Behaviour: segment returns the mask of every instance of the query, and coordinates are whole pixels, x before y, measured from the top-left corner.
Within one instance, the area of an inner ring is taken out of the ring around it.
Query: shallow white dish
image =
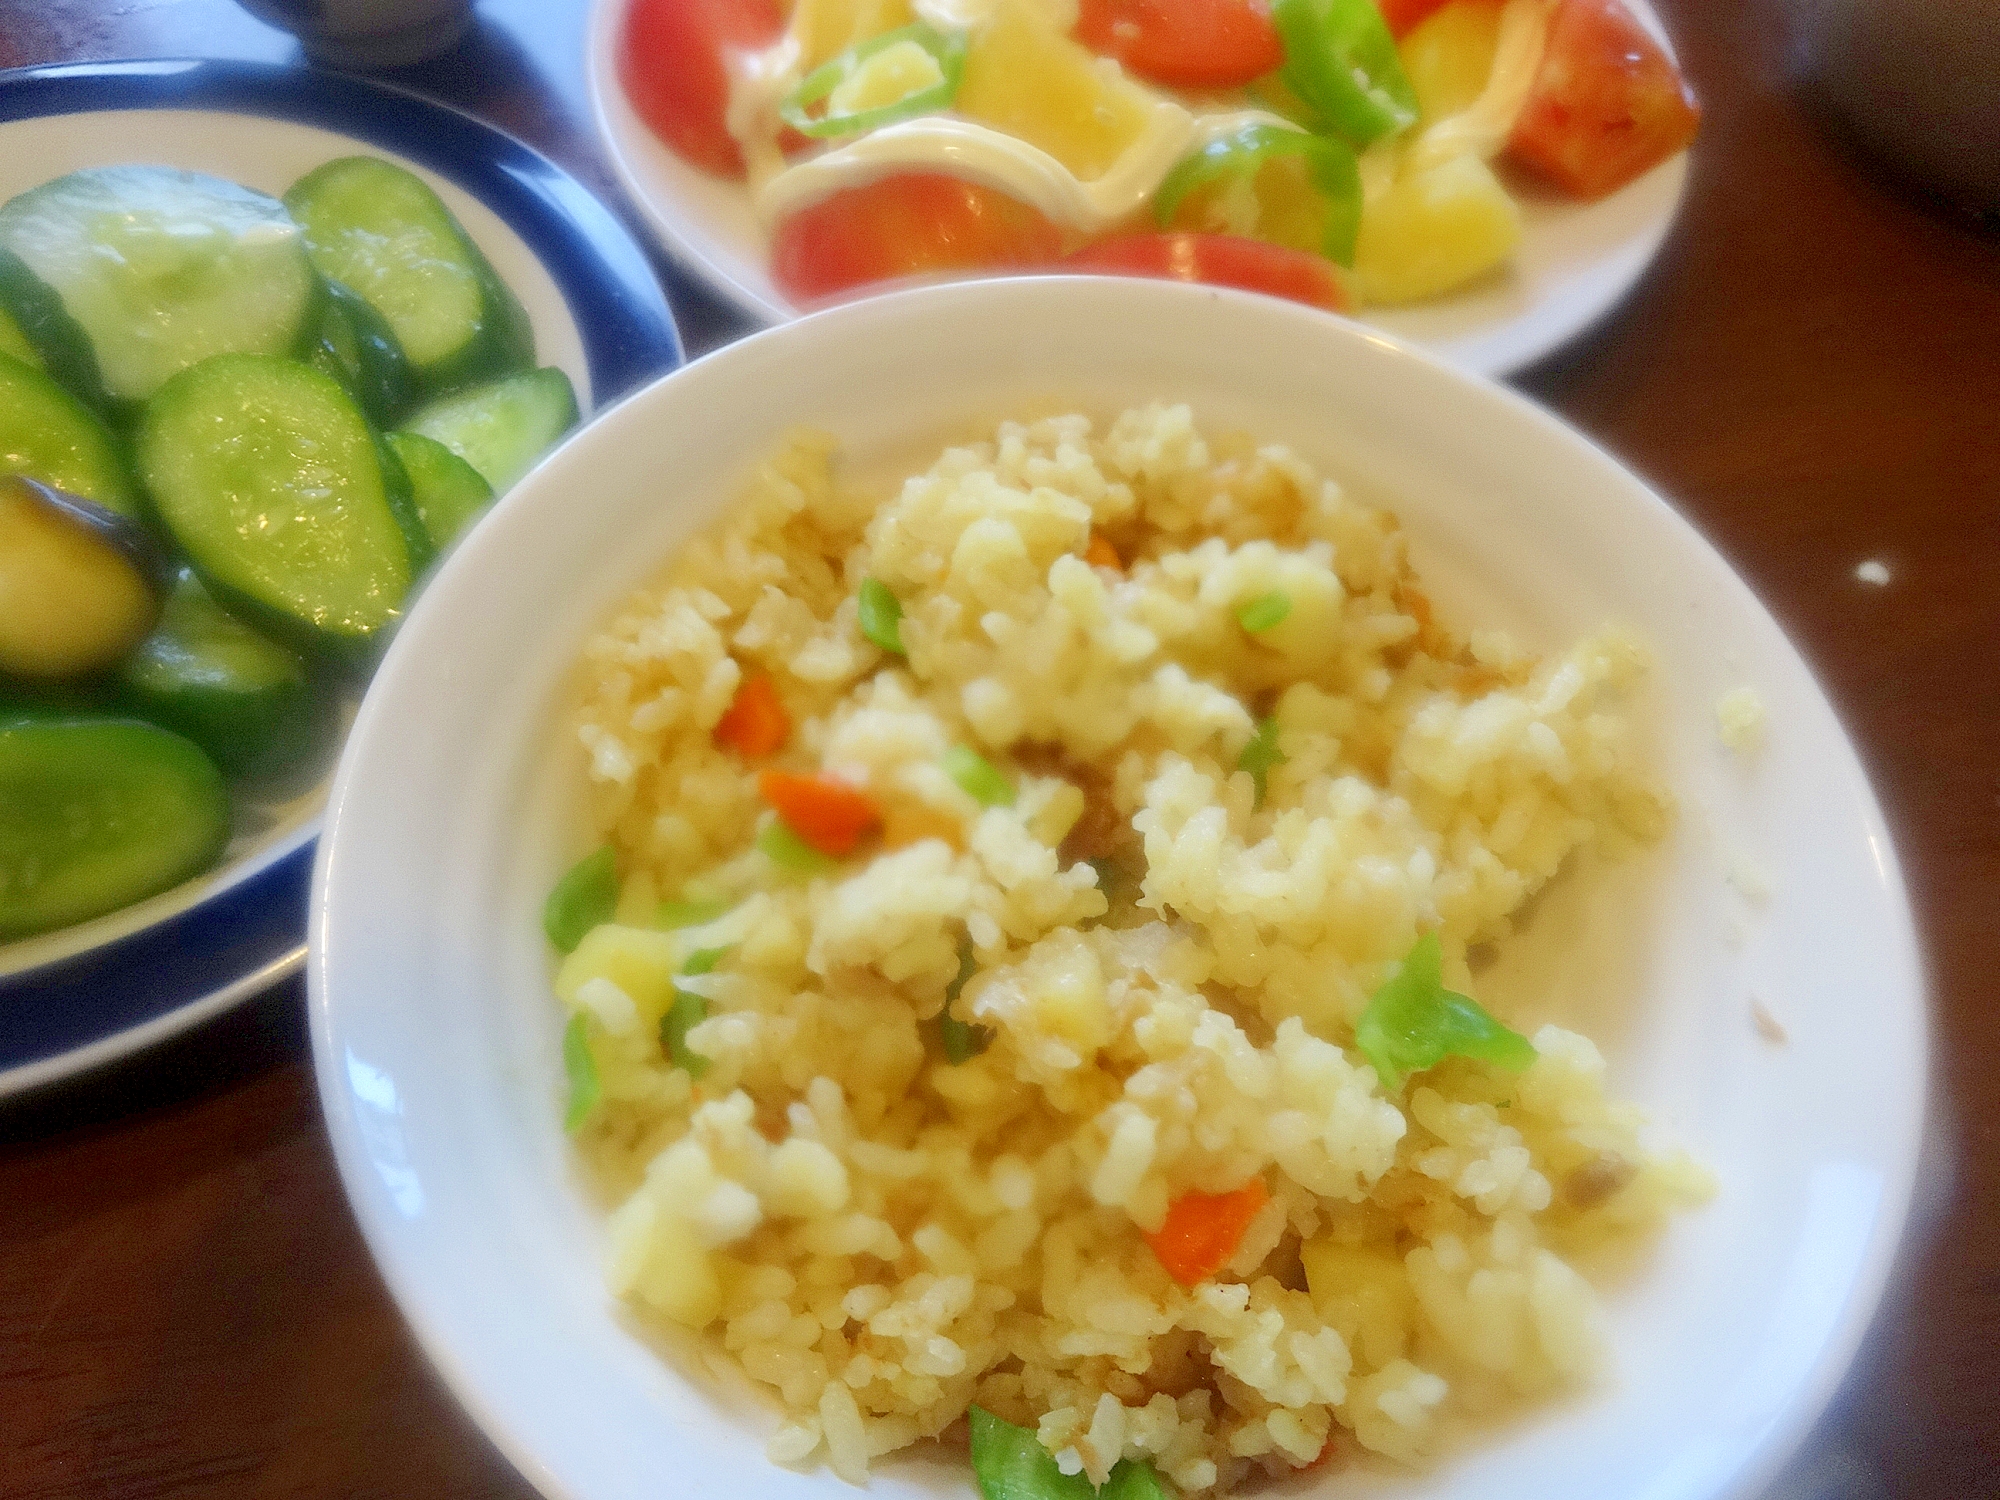
[[[50,67],[0,74],[0,201],[72,169],[138,161],[209,172],[277,196],[316,164],[362,152],[398,161],[435,188],[528,310],[540,359],[569,375],[583,412],[679,362],[671,317],[643,256],[622,227],[577,184],[519,142],[454,110],[361,79],[259,64],[166,61]],[[338,739],[315,764],[236,796],[234,837],[219,867],[148,900],[67,928],[0,945],[0,1097],[44,1084],[135,1051],[231,1006],[301,966],[304,879]]]
[[[1602,201],[1584,204],[1526,184],[1516,186],[1526,232],[1510,268],[1462,293],[1413,307],[1371,310],[1366,318],[1374,326],[1418,344],[1475,373],[1503,375],[1522,369],[1577,336],[1610,312],[1636,283],[1661,247],[1684,193],[1688,159],[1684,152]],[[682,266],[759,324],[777,323],[800,315],[768,276],[768,245],[742,184],[714,177],[684,162],[659,140],[632,109],[618,80],[617,45],[631,0],[596,0],[587,43],[588,85],[599,137],[625,189],[666,248]],[[1628,0],[1635,14],[1671,50],[1670,39],[1646,0]]]
[[[393,645],[362,708],[332,793],[315,876],[308,973],[315,1063],[332,1142],[357,1216],[394,1294],[454,1390],[521,1470],[553,1497],[656,1496],[663,1479],[691,1493],[828,1497],[846,1493],[830,1475],[773,1468],[761,1454],[772,1415],[709,1384],[691,1361],[639,1333],[605,1295],[602,1222],[561,1133],[560,1023],[538,913],[553,878],[592,841],[582,821],[583,757],[563,719],[579,649],[617,601],[721,507],[789,425],[831,428],[863,467],[902,458],[1009,411],[1185,399],[1205,422],[1290,442],[1356,489],[1394,497],[1443,618],[1502,622],[1543,646],[1615,617],[1649,641],[1657,668],[1641,722],[1683,812],[1664,848],[1551,900],[1488,984],[1547,985],[1541,1012],[1581,1025],[1604,1045],[1618,1089],[1717,1171],[1717,1199],[1675,1224],[1649,1262],[1607,1296],[1615,1372],[1601,1389],[1543,1411],[1415,1478],[1346,1473],[1298,1486],[1331,1494],[1685,1500],[1755,1494],[1829,1397],[1875,1306],[1908,1205],[1925,1092],[1925,1009],[1909,914],[1889,839],[1851,747],[1809,672],[1754,597],[1688,524],[1600,449],[1522,399],[1354,324],[1273,299],[1158,283],[1045,278],[927,288],[849,305],[728,346],[607,413],[526,480],[447,564]],[[1717,745],[1715,698],[1747,682],[1770,706],[1770,742],[1747,760]],[[871,1494],[973,1496],[963,1465],[924,1459],[879,1465]],[[1772,892],[1756,906],[1729,883],[1757,862]],[[1790,1029],[1784,1046],[1758,1036],[1753,994]]]

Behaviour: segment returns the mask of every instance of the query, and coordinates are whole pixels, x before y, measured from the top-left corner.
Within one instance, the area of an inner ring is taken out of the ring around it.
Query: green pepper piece
[[[975,1404],[968,1408],[971,1465],[984,1500],[1093,1500],[1095,1491],[1084,1474],[1063,1475],[1054,1458],[1041,1444],[1033,1430],[1012,1425]]]
[[[613,919],[618,897],[615,850],[608,844],[572,866],[557,882],[544,906],[543,927],[552,945],[561,953],[571,953],[591,929]]]
[[[1319,253],[1343,266],[1352,266],[1362,207],[1362,192],[1358,162],[1351,147],[1334,137],[1260,123],[1252,124],[1218,138],[1177,164],[1162,182],[1155,198],[1155,218],[1162,227],[1168,226],[1188,193],[1229,176],[1253,176],[1275,157],[1295,154],[1304,157],[1308,179],[1326,201]]]
[[[1414,123],[1419,115],[1418,101],[1400,62],[1394,39],[1373,0],[1273,0],[1271,16],[1282,41],[1286,59],[1280,75],[1284,83],[1332,127],[1357,146],[1363,146]]]
[[[1504,1026],[1469,997],[1444,989],[1441,980],[1441,946],[1434,931],[1421,937],[1393,976],[1378,989],[1356,1024],[1356,1044],[1390,1092],[1399,1092],[1408,1074],[1428,1069],[1450,1055],[1465,1056],[1516,1070],[1530,1066],[1538,1055],[1526,1037]]]
[[[943,32],[921,21],[859,42],[807,75],[779,106],[780,117],[788,126],[812,138],[827,138],[857,134],[948,107],[957,94],[962,78],[967,43],[962,35]],[[875,55],[904,42],[914,43],[932,58],[941,73],[939,82],[881,107],[842,114],[811,115],[808,110],[831,94]]]
[[[1005,775],[977,752],[963,746],[953,746],[944,753],[943,767],[958,786],[985,807],[1012,806],[1016,791]]]
[[[707,1017],[707,1002],[703,997],[687,990],[676,988],[672,1002],[660,1023],[661,1044],[674,1064],[688,1073],[690,1079],[698,1081],[711,1066],[711,1059],[692,1050],[685,1041],[688,1031]]]
[[[1173,1493],[1149,1461],[1120,1460],[1111,1470],[1103,1487],[1098,1493],[1100,1500],[1172,1500]]]
[[[564,1032],[562,1053],[570,1090],[564,1123],[566,1131],[574,1132],[599,1105],[602,1095],[601,1081],[588,1037],[588,1015],[579,1011],[572,1014]]]
[[[780,818],[774,818],[759,831],[755,841],[756,847],[781,869],[797,875],[812,875],[835,869],[837,861],[813,848]]]
[[[734,949],[732,944],[698,950],[691,954],[683,964],[681,973],[692,976],[703,975],[712,972],[721,959]]]
[[[871,576],[864,579],[859,588],[857,603],[859,625],[865,637],[881,649],[896,655],[906,655],[900,632],[902,609],[899,599],[878,579]]]
[[[1273,715],[1259,721],[1253,736],[1240,753],[1237,762],[1237,769],[1248,772],[1252,777],[1255,790],[1253,809],[1261,808],[1266,796],[1268,771],[1287,760],[1278,745],[1278,723]]]
[[[1247,632],[1256,634],[1273,628],[1287,618],[1291,609],[1290,597],[1283,592],[1274,590],[1247,601],[1236,610],[1239,625]]]
[[[717,919],[731,909],[733,903],[725,898],[707,901],[695,900],[663,901],[659,903],[655,916],[655,925],[663,929],[670,930],[704,925]]]
[[[951,1015],[950,1008],[978,969],[970,942],[962,942],[959,950],[960,966],[958,973],[946,990],[945,1003],[939,1018],[941,1044],[948,1061],[954,1065],[964,1063],[985,1050],[992,1040],[992,1031],[987,1026],[966,1022]]]

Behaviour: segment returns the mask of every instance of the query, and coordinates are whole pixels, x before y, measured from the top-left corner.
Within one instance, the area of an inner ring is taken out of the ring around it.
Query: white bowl
[[[1676,512],[1598,448],[1524,400],[1348,322],[1264,298],[1156,283],[1046,279],[939,286],[849,305],[740,342],[651,387],[594,422],[501,503],[420,600],[377,675],[336,778],[316,871],[309,979],[316,1066],[332,1140],[356,1212],[393,1292],[456,1392],[521,1470],[552,1496],[835,1496],[837,1480],[769,1466],[760,1449],[773,1415],[703,1377],[685,1351],[640,1332],[603,1290],[603,1222],[561,1131],[560,1021],[537,913],[554,876],[592,840],[582,821],[583,758],[563,720],[580,647],[616,603],[722,507],[787,426],[806,422],[840,434],[860,465],[911,457],[976,420],[1035,406],[1187,400],[1204,421],[1290,442],[1352,485],[1393,498],[1445,617],[1500,622],[1549,645],[1615,617],[1649,641],[1658,665],[1641,718],[1683,813],[1664,848],[1556,895],[1490,984],[1547,985],[1543,1008],[1598,1037],[1618,1087],[1718,1173],[1719,1195],[1672,1227],[1646,1265],[1607,1294],[1615,1370],[1602,1387],[1536,1413],[1429,1472],[1409,1478],[1348,1473],[1317,1482],[1325,1493],[1678,1500],[1754,1493],[1827,1400],[1876,1304],[1909,1200],[1926,1082],[1920,971],[1895,856],[1856,757],[1811,675],[1752,594]],[[1717,742],[1715,699],[1747,683],[1770,708],[1769,742],[1751,758]],[[884,1463],[870,1487],[879,1497],[973,1494],[962,1466]],[[1759,1036],[1753,996],[1790,1030],[1783,1045]],[[1744,898],[1752,862],[1771,888],[1760,905]]]
[[[1461,291],[1422,304],[1368,310],[1368,322],[1396,336],[1421,344],[1465,369],[1498,376],[1518,371],[1577,337],[1612,312],[1635,286],[1665,242],[1685,190],[1689,157],[1681,152],[1614,193],[1594,202],[1579,201],[1517,174],[1509,179],[1523,214],[1524,239],[1508,266]],[[709,174],[678,158],[635,112],[618,78],[617,49],[632,0],[595,0],[587,46],[588,83],[598,135],[621,183],[670,254],[689,272],[759,324],[780,322],[801,315],[770,277],[768,236],[755,215],[745,185]],[[1629,0],[1632,11],[1671,54],[1671,38],[1646,0]]]

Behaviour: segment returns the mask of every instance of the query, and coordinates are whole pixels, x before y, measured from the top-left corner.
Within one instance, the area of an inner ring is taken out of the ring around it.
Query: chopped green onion
[[[971,1466],[984,1500],[1093,1500],[1094,1490],[1084,1474],[1064,1475],[1051,1454],[1042,1446],[1033,1429],[1014,1426],[975,1404],[968,1409]]]
[[[1504,1026],[1469,997],[1444,989],[1441,980],[1441,946],[1435,932],[1421,937],[1393,976],[1378,989],[1356,1024],[1356,1044],[1390,1092],[1399,1092],[1408,1074],[1428,1069],[1449,1056],[1465,1056],[1519,1071],[1533,1063],[1538,1053],[1528,1039]]]
[[[683,964],[681,972],[686,975],[694,976],[710,973],[724,957],[733,950],[734,945],[724,945],[698,950],[691,954]]]
[[[656,909],[655,922],[658,927],[669,930],[705,925],[721,916],[731,909],[733,903],[726,899],[702,900],[661,901]]]
[[[707,1001],[693,992],[676,988],[672,1002],[660,1023],[661,1046],[675,1065],[686,1071],[691,1079],[699,1081],[711,1064],[711,1060],[688,1047],[686,1039],[687,1032],[707,1017]]]
[[[1312,249],[1341,265],[1352,266],[1362,207],[1362,191],[1358,161],[1352,147],[1329,136],[1257,122],[1213,140],[1177,164],[1162,181],[1155,198],[1155,218],[1161,228],[1170,225],[1187,194],[1226,178],[1253,177],[1275,158],[1292,154],[1303,157],[1308,180],[1324,202],[1318,244],[1294,244],[1291,248]]]
[[[758,832],[755,846],[780,868],[794,874],[807,875],[822,873],[836,868],[837,862],[810,845],[780,818],[775,817]]]
[[[943,32],[922,21],[861,41],[808,74],[778,107],[781,120],[799,132],[813,138],[828,138],[870,131],[895,122],[946,109],[959,91],[967,46],[963,35]],[[878,54],[906,42],[922,50],[937,67],[938,81],[879,107],[814,115],[808,110],[830,96]]]
[[[564,1122],[566,1131],[575,1132],[600,1103],[602,1095],[601,1081],[588,1038],[588,1015],[578,1010],[572,1014],[564,1032],[562,1053],[570,1091]]]
[[[978,970],[970,942],[962,942],[959,951],[960,965],[958,973],[947,987],[944,1006],[939,1019],[942,1046],[948,1061],[954,1064],[962,1064],[985,1050],[992,1040],[992,1031],[988,1027],[959,1020],[951,1015],[950,1007],[959,997],[965,986]]]
[[[1272,0],[1271,15],[1284,47],[1283,82],[1329,126],[1358,147],[1415,123],[1420,112],[1416,96],[1401,63],[1395,40],[1373,0]]]
[[[1004,774],[978,753],[965,746],[953,746],[945,752],[943,760],[944,768],[958,786],[985,807],[1012,806],[1015,795],[1014,787]]]
[[[883,650],[898,655],[906,654],[900,633],[902,607],[894,594],[880,580],[871,576],[864,579],[860,586],[858,596],[859,625],[865,637]]]
[[[1281,591],[1274,590],[1259,596],[1238,607],[1235,617],[1246,632],[1255,634],[1271,629],[1288,617],[1292,606],[1289,596]]]
[[[618,891],[615,850],[607,844],[570,868],[556,883],[544,905],[543,928],[552,945],[560,952],[571,953],[591,929],[611,920],[616,910]]]
[[[1288,759],[1278,746],[1278,724],[1274,716],[1268,716],[1258,722],[1255,732],[1239,754],[1236,768],[1251,774],[1255,791],[1253,809],[1261,808],[1266,796],[1268,772]]]

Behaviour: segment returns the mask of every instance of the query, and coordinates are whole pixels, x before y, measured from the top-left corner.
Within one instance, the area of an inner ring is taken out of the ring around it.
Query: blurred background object
[[[1810,86],[1851,127],[1861,143],[1930,188],[1981,210],[2000,211],[2000,0],[1795,0],[1796,37]]]
[[[314,60],[339,68],[374,68],[406,66],[436,55],[454,46],[464,36],[472,21],[472,0],[239,0],[244,7],[258,17],[294,33]]]

